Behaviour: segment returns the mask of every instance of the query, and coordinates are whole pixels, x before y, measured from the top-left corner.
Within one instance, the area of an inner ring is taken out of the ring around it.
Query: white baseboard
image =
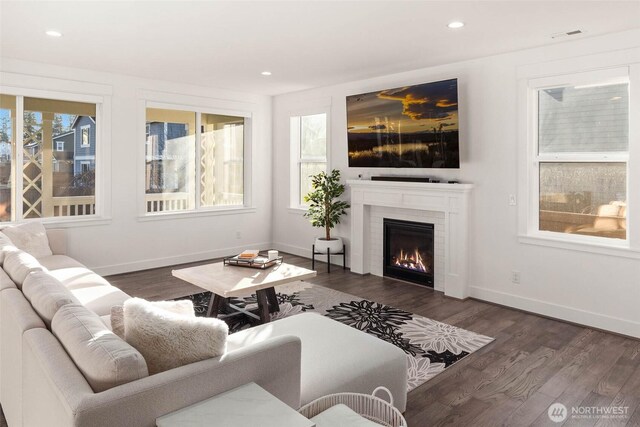
[[[95,267],[90,267],[93,271],[102,276],[105,276],[162,267],[223,257],[232,255],[248,248],[256,248],[261,250],[270,249],[272,244],[266,243],[255,243],[245,244],[240,247],[232,247],[208,251],[177,255],[168,257],[143,260],[126,263]]]
[[[472,286],[470,290],[471,297],[481,300],[519,309],[567,321],[578,324],[614,332],[633,337],[640,338],[640,323],[633,321],[569,307],[564,305],[556,304],[497,291]]]
[[[311,248],[305,248],[282,243],[277,243],[277,242],[273,244],[274,249],[310,259],[312,258],[312,252]],[[331,264],[336,265],[342,267],[342,262],[343,260],[342,255],[336,255],[331,257],[332,259]],[[324,255],[316,255],[316,261],[326,262],[326,254]],[[346,266],[348,269],[350,265],[349,261],[348,250],[347,252]]]
[[[303,257],[311,259],[311,248],[304,248],[283,243],[279,243],[275,242],[277,243],[273,243],[273,246],[276,250],[289,253],[294,255]]]
[[[614,332],[634,337],[640,338],[640,322],[623,319],[552,303],[473,286],[470,289],[470,296],[482,300],[571,322]],[[272,243],[264,242],[260,243],[245,244],[240,247],[232,247],[208,251],[183,254],[167,257],[143,260],[92,268],[97,274],[104,276],[199,261],[223,257],[242,251],[248,247],[257,248],[263,250],[272,248],[295,255],[311,259],[311,249],[282,243]],[[332,261],[332,264],[341,265],[342,259]],[[320,261],[325,259],[319,256]]]

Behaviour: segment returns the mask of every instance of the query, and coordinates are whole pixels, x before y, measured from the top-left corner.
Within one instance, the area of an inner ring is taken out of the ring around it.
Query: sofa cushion
[[[150,302],[151,305],[174,313],[193,317],[196,315],[192,300],[178,300],[176,301],[164,301]],[[111,308],[111,314],[109,320],[111,329],[115,334],[124,339],[125,338],[124,329],[124,309],[122,305],[116,305]]]
[[[2,265],[4,265],[4,261],[6,260],[7,255],[11,253],[20,251],[19,249],[12,245],[6,245],[0,247],[0,260],[2,261]]]
[[[7,235],[2,232],[0,232],[0,247],[7,244],[15,246],[11,240]]]
[[[76,260],[68,256],[64,255],[52,255],[38,258],[38,260],[42,266],[46,267],[47,269],[51,271],[68,268],[86,268],[85,266]]]
[[[5,258],[3,266],[4,270],[15,283],[20,290],[22,288],[22,284],[28,274],[34,271],[40,271],[44,270],[35,257],[21,250],[16,250],[18,251],[8,253]]]
[[[126,341],[140,351],[145,358],[151,375],[181,366],[221,355],[225,351],[228,332],[228,325],[220,319],[188,316],[178,314],[156,307],[149,302],[138,298],[131,298],[124,303],[124,316]]]
[[[111,324],[111,316],[109,315],[103,315],[99,317],[103,323],[108,329],[113,331]],[[119,337],[123,339],[125,338],[121,337]]]
[[[7,248],[13,248],[17,249],[9,237],[4,234],[0,232],[0,266],[3,263],[6,251],[5,253],[4,249]]]
[[[14,288],[0,292],[0,401],[9,426],[22,426],[23,390],[22,370],[23,366],[23,334],[29,330],[36,328],[43,329],[45,325],[20,290]],[[1,426],[7,425],[0,421]]]
[[[114,286],[108,285],[95,285],[91,287],[85,287],[77,289],[69,289],[81,304],[98,315],[99,316],[110,315],[112,306],[121,305],[131,297]]]
[[[27,252],[37,258],[53,255],[49,245],[46,229],[41,222],[29,222],[27,223],[5,228],[2,231],[13,243],[17,248]]]
[[[50,248],[53,254],[62,255],[67,255],[67,229],[59,229],[47,228],[47,234]]]
[[[103,323],[98,316],[84,307],[77,305],[65,305],[59,309],[52,321],[52,332],[56,336],[94,391],[99,392],[148,376],[147,366],[143,357],[137,350],[111,332]]]
[[[51,328],[51,322],[54,316],[61,307],[68,304],[81,304],[68,289],[46,271],[37,271],[29,274],[25,279],[22,287],[22,291],[33,307],[49,329]]]
[[[16,284],[11,279],[3,269],[0,269],[0,291],[11,288],[16,288]]]
[[[72,267],[68,268],[59,268],[50,271],[51,275],[60,281],[66,287],[71,290],[97,286],[110,286],[109,282],[102,277],[85,267]]]

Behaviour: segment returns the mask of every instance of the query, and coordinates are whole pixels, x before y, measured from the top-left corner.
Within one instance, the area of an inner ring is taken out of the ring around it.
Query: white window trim
[[[109,174],[111,162],[110,142],[111,138],[111,101],[112,87],[108,85],[89,83],[53,78],[35,77],[21,74],[0,72],[0,79],[3,83],[0,87],[0,93],[16,96],[17,111],[16,124],[16,145],[18,141],[18,136],[23,134],[23,121],[22,117],[24,97],[30,97],[89,103],[96,104],[96,128],[95,193],[96,209],[95,214],[77,217],[52,217],[33,219],[22,219],[22,209],[15,213],[12,222],[3,223],[2,226],[16,223],[38,221],[46,225],[65,228],[79,226],[105,225],[111,223],[111,182]],[[15,185],[15,197],[22,194],[23,184],[23,179],[14,179]],[[23,158],[22,150],[15,150],[15,164],[22,164]],[[65,92],[49,90],[50,87],[59,88]],[[23,204],[20,198],[20,206]]]
[[[253,135],[258,135],[255,114],[259,109],[255,104],[236,101],[230,101],[186,95],[174,94],[144,90],[138,92],[138,140],[146,142],[146,108],[152,108],[187,111],[196,113],[196,123],[195,142],[196,146],[195,177],[195,195],[194,208],[189,210],[168,212],[147,212],[145,197],[145,158],[146,144],[136,144],[138,162],[138,221],[169,220],[180,218],[250,213],[256,212],[253,202],[253,197],[254,184],[252,179],[254,164],[252,157],[254,146],[258,143]],[[224,206],[202,207],[200,203],[200,164],[199,160],[200,152],[200,134],[201,114],[214,114],[241,117],[245,118],[244,131],[244,145],[243,149],[244,165],[243,189],[244,193],[244,204],[240,206]]]
[[[621,68],[618,63],[613,63],[616,67],[602,68],[603,56],[595,54],[592,59],[593,67],[591,71],[582,69],[569,74],[565,64],[556,68],[560,70],[556,76],[548,77],[554,74],[554,64],[548,64],[543,75],[535,75],[519,72],[520,145],[519,152],[519,186],[518,191],[520,203],[518,211],[518,239],[520,243],[630,258],[640,258],[640,238],[635,231],[640,227],[640,198],[637,194],[639,189],[632,186],[640,180],[640,125],[634,120],[629,120],[629,148],[627,153],[614,154],[610,153],[596,153],[537,155],[537,124],[536,120],[537,106],[537,90],[546,86],[558,86],[576,84],[587,84],[603,80],[629,82],[630,93],[629,118],[636,116],[640,113],[640,63],[634,62]],[[538,229],[539,209],[539,199],[538,160],[558,161],[627,162],[627,240],[542,231]],[[540,68],[531,68],[540,73]]]
[[[90,125],[85,125],[80,127],[80,137],[81,141],[80,146],[84,148],[90,147],[90,137],[91,139],[90,130]],[[85,128],[87,130],[87,134],[88,136],[87,140],[87,144],[84,144],[83,136]]]
[[[326,118],[326,158],[305,158],[303,163],[325,163],[326,167],[325,172],[331,171],[331,166],[330,162],[331,156],[331,105],[326,105],[320,107],[300,109],[290,112],[288,116],[288,140],[290,151],[290,157],[289,161],[290,167],[290,182],[289,205],[288,209],[290,213],[299,214],[305,214],[308,210],[308,206],[301,203],[300,196],[300,189],[301,177],[300,166],[303,161],[300,154],[300,143],[299,138],[296,144],[293,144],[291,130],[291,120],[296,117],[310,116],[311,115],[325,114]]]
[[[56,141],[56,151],[59,152],[63,152],[64,150],[64,141]]]

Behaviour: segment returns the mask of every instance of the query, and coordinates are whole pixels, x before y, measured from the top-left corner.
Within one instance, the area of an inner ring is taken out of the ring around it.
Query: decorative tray
[[[224,265],[230,265],[237,266],[260,269],[265,269],[281,263],[283,260],[283,256],[279,256],[275,259],[269,260],[266,253],[259,253],[257,257],[250,259],[241,259],[238,255],[229,257],[223,259]]]

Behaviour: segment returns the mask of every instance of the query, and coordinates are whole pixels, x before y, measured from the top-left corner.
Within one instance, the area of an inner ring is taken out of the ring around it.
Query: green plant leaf
[[[346,210],[351,206],[346,202],[341,200],[336,200],[345,192],[345,185],[340,183],[340,171],[337,169],[333,169],[330,174],[321,172],[311,177],[312,185],[312,191],[304,196],[304,201],[310,205],[304,216],[308,218],[313,227],[325,228],[326,239],[330,239],[330,230],[340,223],[341,217],[346,214]]]

